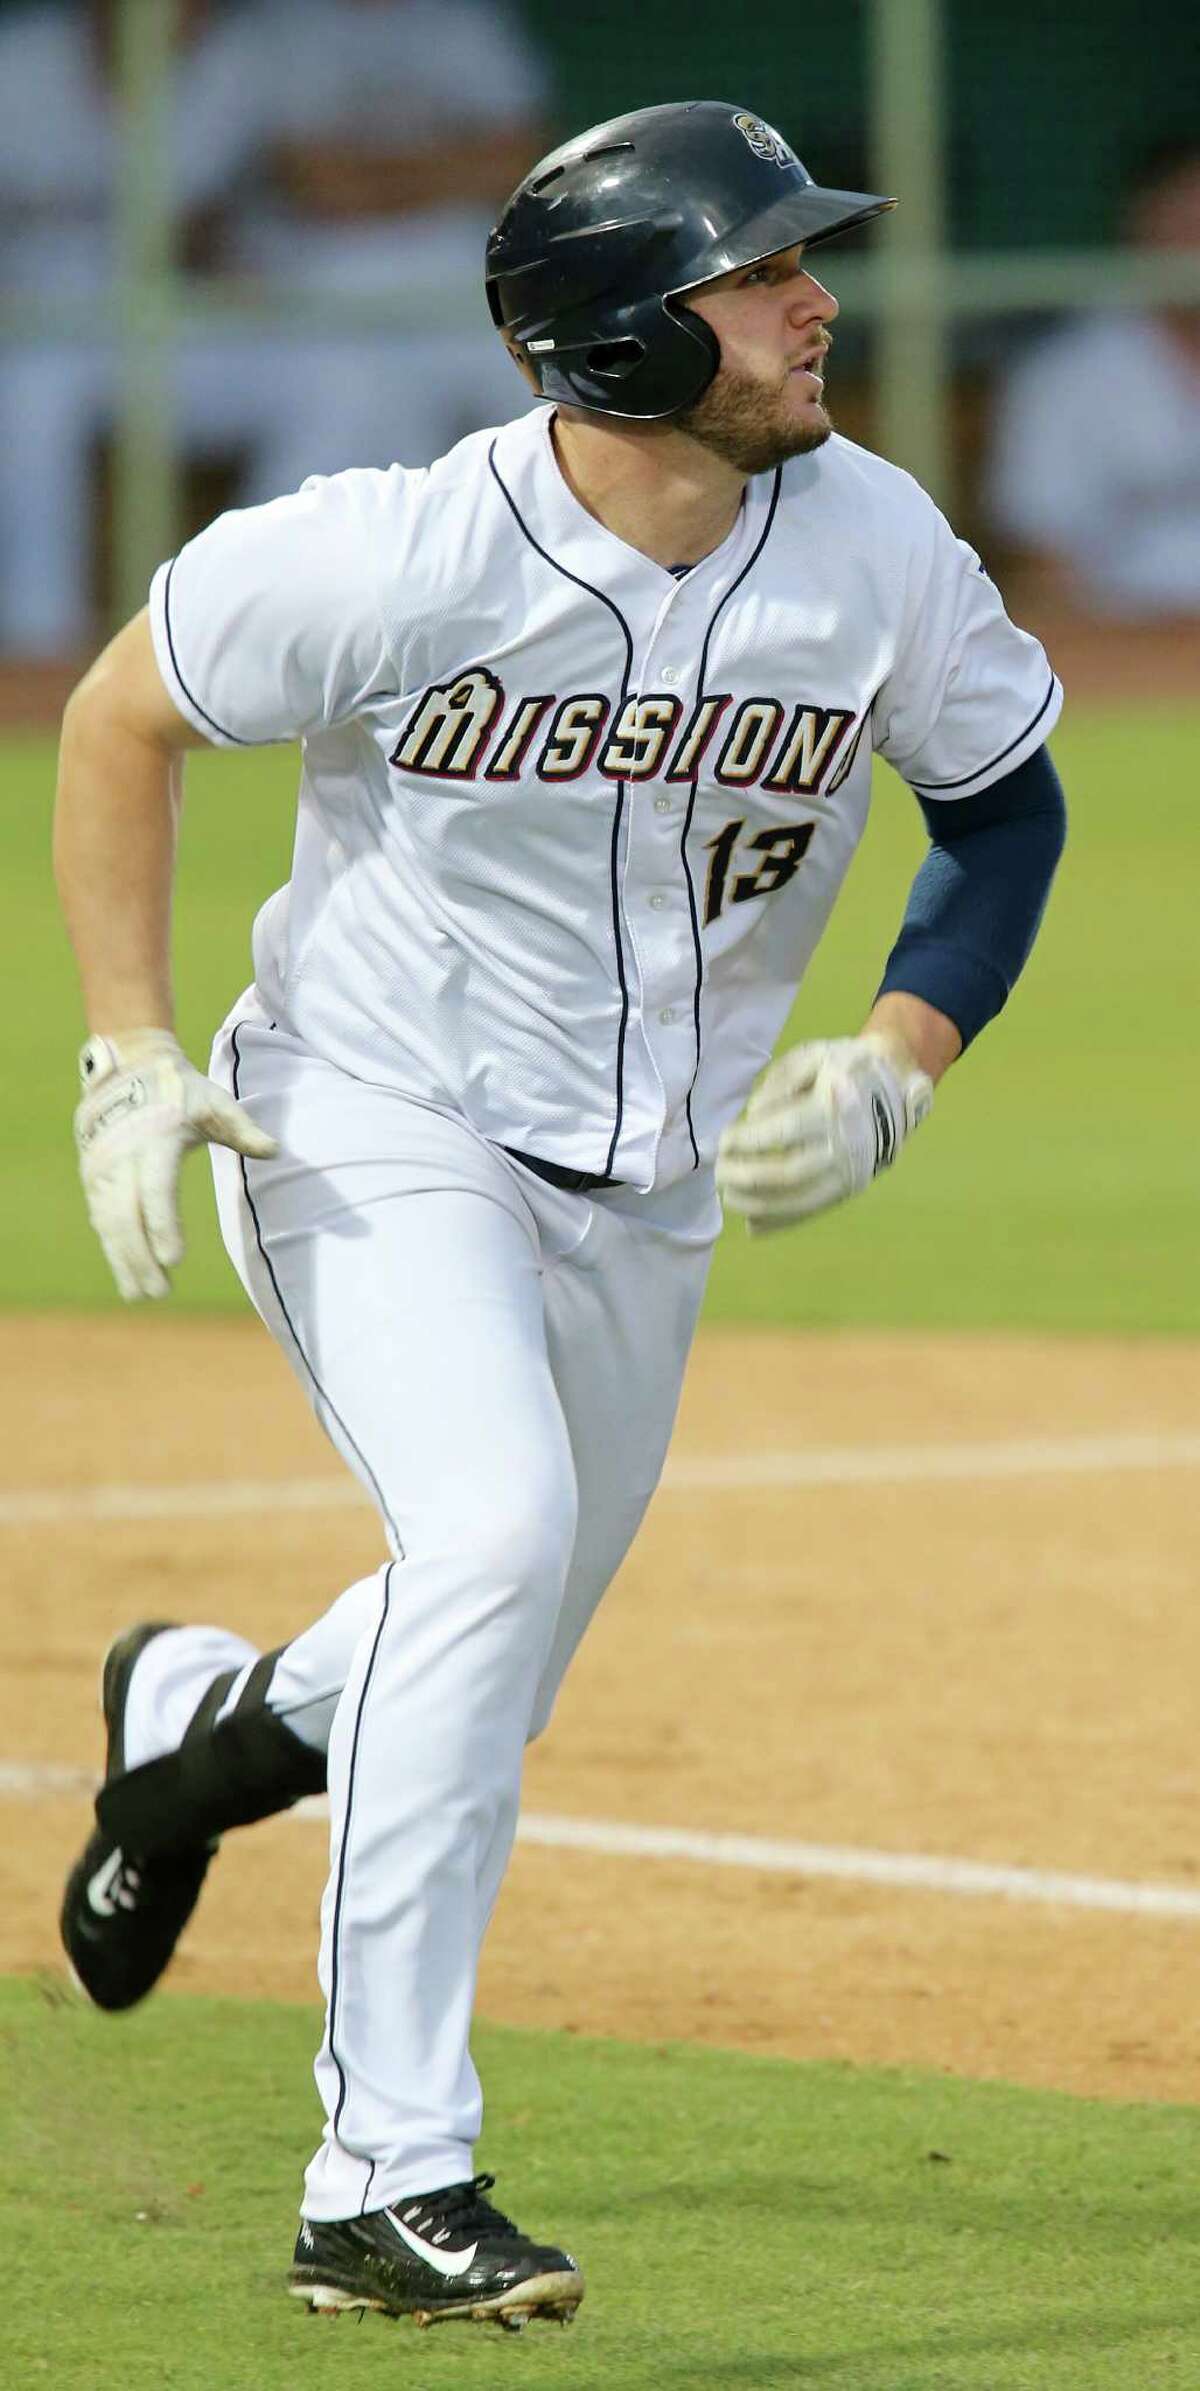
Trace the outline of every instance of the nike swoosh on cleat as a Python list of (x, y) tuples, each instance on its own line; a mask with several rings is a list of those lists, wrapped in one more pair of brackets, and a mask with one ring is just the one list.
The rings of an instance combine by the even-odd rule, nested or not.
[(134, 1904), (132, 1895), (122, 1899), (119, 1882), (125, 1867), (124, 1855), (118, 1846), (88, 1881), (86, 1889), (86, 1898), (93, 1912), (100, 1917), (112, 1917), (119, 1908), (132, 1908)]
[(452, 2254), (425, 2241), (388, 2210), (388, 2221), (409, 2250), (442, 2276), (452, 2279), (464, 2275), (475, 2260), (478, 2244), (474, 2244), (466, 2251)]

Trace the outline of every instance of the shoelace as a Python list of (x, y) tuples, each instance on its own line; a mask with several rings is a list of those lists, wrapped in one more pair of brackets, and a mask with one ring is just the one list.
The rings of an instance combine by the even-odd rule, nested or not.
[(397, 2207), (397, 2213), (413, 2230), (439, 2243), (453, 2235), (464, 2238), (519, 2238), (519, 2230), (515, 2223), (492, 2205), (484, 2196), (496, 2184), (494, 2175), (484, 2172), (465, 2182), (445, 2188), (431, 2198)]

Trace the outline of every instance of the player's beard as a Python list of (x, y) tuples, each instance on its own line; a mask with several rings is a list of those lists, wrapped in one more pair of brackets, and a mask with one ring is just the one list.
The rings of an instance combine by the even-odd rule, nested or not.
[(773, 411), (768, 390), (760, 379), (724, 362), (704, 394), (674, 419), (674, 425), (747, 476), (768, 471), (790, 458), (816, 450), (830, 438), (833, 427), (823, 406), (804, 423), (785, 411), (781, 403)]

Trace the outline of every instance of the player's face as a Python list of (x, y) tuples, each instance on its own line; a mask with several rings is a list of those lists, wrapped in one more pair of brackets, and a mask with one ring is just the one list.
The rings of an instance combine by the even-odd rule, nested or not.
[(717, 279), (687, 296), (686, 305), (708, 322), (720, 343), (721, 361), (716, 377), (699, 400), (673, 420), (679, 428), (747, 474), (758, 473), (823, 444), (833, 429), (824, 404), (824, 363), (832, 338), (829, 328), (838, 311), (836, 299), (804, 269), (802, 243)]

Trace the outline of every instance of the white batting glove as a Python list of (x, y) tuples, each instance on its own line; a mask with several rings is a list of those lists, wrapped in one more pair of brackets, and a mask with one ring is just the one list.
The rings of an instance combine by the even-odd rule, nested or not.
[(753, 1232), (783, 1227), (810, 1216), (858, 1192), (894, 1160), (905, 1139), (928, 1116), (934, 1095), (931, 1079), (878, 1034), (868, 1033), (858, 1037), (807, 1043), (790, 1048), (769, 1067), (739, 1119), (723, 1132), (718, 1149), (717, 1184), (724, 1203), (745, 1215)]
[(119, 1038), (94, 1037), (81, 1049), (80, 1071), (84, 1092), (73, 1119), (87, 1210), (123, 1298), (161, 1297), (170, 1292), (167, 1272), (181, 1260), (183, 1249), (177, 1190), (181, 1161), (186, 1150), (209, 1140), (261, 1160), (277, 1151), (275, 1143), (223, 1089), (194, 1069), (170, 1031), (150, 1029), (122, 1033)]

